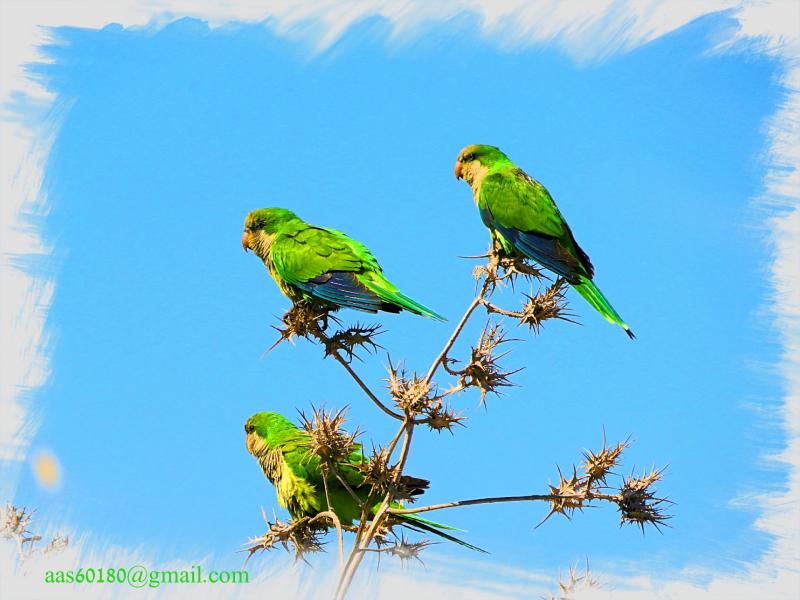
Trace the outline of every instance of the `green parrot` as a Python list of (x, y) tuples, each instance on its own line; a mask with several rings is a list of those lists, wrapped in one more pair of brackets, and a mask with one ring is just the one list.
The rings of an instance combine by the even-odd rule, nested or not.
[(245, 251), (251, 250), (260, 257), (283, 293), (294, 301), (313, 299), (335, 308), (344, 307), (375, 313), (380, 310), (395, 313), (405, 310), (415, 314), (443, 321), (443, 317), (401, 293), (384, 275), (376, 259), (365, 246), (337, 230), (312, 225), (305, 222), (292, 212), (283, 208), (263, 208), (250, 212), (245, 220), (242, 244)]
[(631, 339), (635, 338), (634, 334), (593, 281), (594, 269), (587, 254), (581, 249), (547, 189), (517, 166), (498, 147), (477, 144), (464, 147), (458, 155), (455, 167), (455, 178), (463, 179), (470, 185), (483, 222), (507, 254), (524, 256), (535, 261), (564, 278), (609, 322), (621, 326)]
[[(327, 499), (343, 526), (350, 526), (361, 518), (361, 506), (333, 473), (325, 477), (320, 466), (321, 458), (310, 450), (311, 435), (299, 428), (281, 414), (273, 412), (259, 412), (248, 419), (244, 425), (247, 451), (256, 458), (268, 480), (275, 486), (279, 504), (287, 509), (292, 519), (297, 520), (306, 516), (312, 517), (328, 509), (326, 498), (324, 477), (327, 483)], [(353, 443), (347, 462), (337, 464), (338, 472), (362, 502), (366, 500), (370, 490), (361, 471), (356, 467), (367, 460), (363, 455), (361, 444)], [(474, 550), (486, 552), (441, 530), (455, 530), (451, 527), (427, 520), (411, 514), (393, 516), (402, 525), (416, 531), (425, 531)], [(401, 481), (412, 495), (421, 495), (430, 483), (426, 480), (403, 475)], [(382, 503), (380, 498), (373, 508), (373, 514)], [(394, 507), (401, 507), (400, 503), (394, 503)]]

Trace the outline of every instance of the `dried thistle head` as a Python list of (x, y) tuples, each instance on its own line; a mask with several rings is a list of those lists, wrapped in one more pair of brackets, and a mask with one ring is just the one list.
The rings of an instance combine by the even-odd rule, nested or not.
[(520, 256), (501, 256), (499, 259), (499, 267), (503, 272), (504, 276), (508, 278), (513, 285), (514, 278), (519, 277), (526, 279), (544, 279), (540, 270), (534, 266), (526, 259)]
[(373, 447), (369, 459), (361, 462), (357, 467), (364, 477), (364, 483), (372, 487), (378, 495), (385, 494), (391, 486), (393, 477), (393, 471), (389, 466), (389, 462), (390, 456), (387, 448), (379, 447), (377, 448)]
[(488, 259), (486, 265), (479, 265), (473, 270), (473, 275), (476, 280), (485, 278), (489, 286), (494, 287), (502, 281), (509, 281), (513, 287), (515, 277), (522, 277), (526, 279), (542, 279), (543, 275), (540, 270), (527, 259), (517, 254), (509, 255), (497, 238), (493, 238), (492, 243), (485, 257)]
[(345, 407), (337, 411), (326, 411), (324, 407), (316, 408), (312, 406), (311, 416), (307, 416), (303, 411), (299, 411), (302, 426), (310, 435), (310, 452), (319, 456), (324, 464), (348, 461), (356, 439), (361, 434), (358, 429), (351, 433), (345, 430), (343, 426), (346, 420), (346, 413), (349, 407)]
[[(417, 496), (421, 495), (429, 487), (430, 481), (407, 475), (398, 475), (396, 469), (389, 465), (390, 456), (387, 448), (373, 447), (370, 457), (355, 465), (364, 477), (363, 485), (368, 485), (376, 496), (383, 496), (388, 493), (396, 500), (400, 502), (414, 502)], [(387, 521), (387, 534), (391, 528), (391, 521)]]
[(69, 544), (69, 536), (61, 536), (60, 534), (56, 534), (53, 538), (42, 550), (43, 554), (57, 553), (65, 549)]
[(622, 453), (629, 445), (629, 439), (619, 443), (613, 447), (607, 447), (604, 435), (602, 448), (599, 452), (595, 452), (587, 450), (583, 452), (584, 461), (581, 466), (588, 480), (587, 486), (591, 487), (593, 483), (598, 482), (606, 485), (606, 478), (618, 464)]
[(0, 534), (5, 538), (23, 538), (31, 532), (28, 529), (33, 519), (33, 511), (29, 511), (24, 507), (19, 508), (7, 502), (5, 509), (3, 510), (2, 519), (0, 522)]
[(498, 281), (498, 276), (497, 272), (502, 251), (502, 247), (497, 240), (493, 238), (489, 248), (485, 255), (473, 257), (474, 258), (487, 258), (487, 263), (484, 265), (477, 265), (473, 270), (473, 276), (476, 280), (476, 285), (480, 279), (485, 278), (488, 285), (494, 287)]
[(573, 322), (569, 317), (574, 316), (566, 312), (567, 304), (565, 293), (566, 280), (560, 277), (544, 291), (533, 296), (525, 294), (528, 299), (520, 314), (520, 325), (526, 325), (538, 334), (544, 321), (550, 319), (558, 319)]
[(390, 519), (385, 519), (376, 528), (373, 540), (378, 548), (392, 544), (392, 540), (396, 538), (396, 535), (393, 528), (397, 523)]
[(565, 478), (559, 467), (558, 469), (559, 481), (558, 486), (548, 485), (550, 493), (553, 497), (550, 501), (551, 505), (550, 511), (547, 515), (536, 527), (540, 526), (549, 519), (552, 515), (557, 513), (565, 516), (570, 519), (575, 510), (582, 510), (587, 501), (586, 494), (586, 479), (577, 475), (577, 470), (573, 466), (573, 474), (569, 479)]
[(415, 415), (420, 413), (438, 399), (431, 396), (431, 386), (423, 379), (418, 378), (416, 372), (408, 377), (404, 370), (394, 367), (390, 362), (389, 369), (389, 374), (387, 387), (396, 405), (406, 414)]
[(336, 351), (340, 351), (344, 353), (348, 362), (351, 362), (353, 358), (358, 358), (355, 351), (359, 348), (363, 348), (370, 354), (382, 347), (374, 341), (374, 337), (383, 333), (383, 331), (380, 324), (368, 325), (364, 325), (357, 323), (345, 329), (336, 331), (329, 339), (323, 341), (325, 348), (325, 356), (329, 356)]
[(473, 269), (472, 275), (477, 281), (484, 277), (491, 276), (491, 272), (486, 266), (482, 265), (476, 265)]
[(295, 337), (306, 337), (324, 332), (328, 326), (329, 319), (336, 320), (330, 313), (331, 308), (320, 303), (308, 300), (294, 302), (292, 307), (282, 316), (283, 327), (272, 326), (279, 332), (279, 339), (271, 346), (269, 350), (273, 349), (286, 339), (290, 341)]
[(496, 354), (498, 347), (512, 340), (507, 338), (500, 324), (487, 323), (482, 332), (477, 345), (472, 348), (470, 362), (460, 372), (460, 383), (461, 388), (476, 387), (481, 391), (481, 404), (485, 404), (485, 397), (490, 392), (500, 395), (499, 388), (513, 386), (509, 377), (520, 370), (509, 372), (500, 368), (498, 361), (507, 355), (508, 351)]
[(421, 563), (424, 564), (420, 557), (421, 552), (427, 547), (436, 543), (426, 539), (413, 543), (407, 541), (402, 533), (399, 538), (393, 543), (384, 545), (376, 551), (388, 554), (399, 558), (404, 567), (410, 560), (415, 559)]
[(287, 552), (294, 551), (295, 560), (305, 560), (306, 554), (322, 551), (324, 543), (321, 538), (327, 529), (313, 526), (309, 517), (305, 517), (299, 520), (291, 522), (283, 522), (276, 518), (275, 522), (271, 522), (264, 516), (268, 528), (267, 532), (261, 536), (249, 539), (246, 549), (249, 553), (247, 561), (257, 552), (269, 550), (280, 543)]
[(628, 523), (633, 523), (639, 526), (643, 532), (646, 524), (652, 525), (660, 532), (659, 525), (664, 525), (671, 516), (664, 514), (664, 505), (670, 503), (667, 499), (656, 497), (653, 487), (661, 478), (665, 468), (652, 470), (647, 474), (637, 477), (631, 476), (623, 479), (619, 494), (618, 506), (621, 518), (621, 525)]
[(558, 596), (551, 596), (550, 600), (567, 600), (572, 597), (575, 593), (584, 590), (601, 588), (602, 586), (599, 580), (591, 572), (587, 561), (584, 571), (579, 573), (577, 565), (570, 565), (567, 578), (560, 577), (558, 583), (559, 591)]
[(425, 409), (425, 422), (431, 430), (435, 430), (439, 432), (446, 430), (452, 434), (452, 429), (454, 425), (458, 425), (465, 426), (462, 422), (466, 417), (458, 415), (449, 407), (440, 402)]

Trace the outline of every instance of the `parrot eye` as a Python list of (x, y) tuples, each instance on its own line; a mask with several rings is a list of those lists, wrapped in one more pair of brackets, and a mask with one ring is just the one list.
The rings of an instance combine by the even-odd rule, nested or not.
[(476, 157), (475, 153), (471, 153), (464, 156), (463, 160), (468, 162), (476, 159)]
[(245, 426), (244, 428), (246, 433), (253, 433), (255, 429), (255, 427), (251, 424), (245, 424)]

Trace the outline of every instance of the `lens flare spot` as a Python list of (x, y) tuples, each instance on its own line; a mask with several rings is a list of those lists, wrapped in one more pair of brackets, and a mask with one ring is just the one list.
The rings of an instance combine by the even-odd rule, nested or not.
[(61, 470), (60, 465), (55, 455), (48, 451), (40, 451), (33, 457), (32, 464), (33, 473), (37, 481), (42, 488), (52, 491), (57, 488), (61, 478)]

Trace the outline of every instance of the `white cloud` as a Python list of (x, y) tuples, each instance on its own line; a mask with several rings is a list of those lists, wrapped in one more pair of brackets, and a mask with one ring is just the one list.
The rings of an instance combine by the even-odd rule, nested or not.
[[(784, 379), (783, 425), (788, 446), (772, 459), (790, 467), (786, 493), (764, 499), (758, 527), (777, 536), (770, 551), (740, 576), (707, 576), (708, 586), (692, 584), (697, 575), (676, 581), (622, 577), (612, 571), (601, 575), (617, 589), (597, 592), (597, 597), (722, 598), (796, 598), (800, 592), (800, 319), (800, 51), (800, 2), (765, 2), (601, 0), (595, 2), (456, 0), (437, 2), (342, 0), (220, 3), (212, 0), (88, 1), (80, 2), (7, 0), (0, 4), (0, 78), (4, 110), (0, 125), (0, 290), (0, 462), (25, 458), (34, 426), (21, 394), (42, 384), (48, 376), (47, 337), (43, 327), (55, 282), (25, 273), (15, 262), (20, 255), (47, 254), (49, 250), (24, 215), (46, 213), (47, 203), (41, 191), (42, 167), (57, 123), (9, 119), (8, 104), (22, 93), (29, 106), (38, 107), (41, 115), (52, 97), (26, 77), (20, 65), (41, 58), (36, 49), (47, 33), (40, 26), (99, 27), (114, 21), (132, 27), (189, 15), (208, 20), (213, 27), (234, 21), (273, 19), (279, 34), (300, 35), (301, 25), (314, 24), (318, 50), (331, 45), (354, 21), (379, 14), (390, 21), (397, 44), (411, 38), (423, 23), (444, 21), (465, 10), (478, 15), (483, 36), (507, 48), (536, 44), (556, 44), (577, 61), (601, 60), (612, 53), (628, 50), (668, 33), (698, 17), (717, 10), (732, 8), (740, 26), (720, 48), (725, 49), (742, 39), (761, 39), (764, 50), (782, 56), (787, 67), (784, 83), (791, 92), (769, 125), (770, 167), (760, 205), (770, 211), (768, 222), (774, 245), (772, 316), (783, 343), (780, 371)], [(436, 572), (389, 572), (373, 583), (381, 598), (407, 597), (409, 590), (417, 597), (495, 598), (508, 594), (526, 594), (540, 588), (533, 575), (507, 572), (502, 581), (519, 589), (500, 589), (492, 572), (449, 566)], [(52, 593), (30, 573), (23, 583), (0, 546), (0, 579), (6, 590), (14, 589), (14, 597), (43, 597)], [(296, 570), (282, 570), (262, 575), (272, 591), (305, 589)], [(87, 565), (87, 556), (103, 565), (127, 555), (124, 549), (86, 550), (80, 545), (66, 556)], [(473, 573), (468, 589), (456, 587), (454, 573)], [(0, 492), (13, 494), (13, 482), (3, 483)], [(90, 592), (110, 597), (113, 591), (93, 588)], [(169, 595), (192, 593), (176, 587), (166, 591)], [(54, 595), (63, 597), (71, 591), (61, 586)]]

